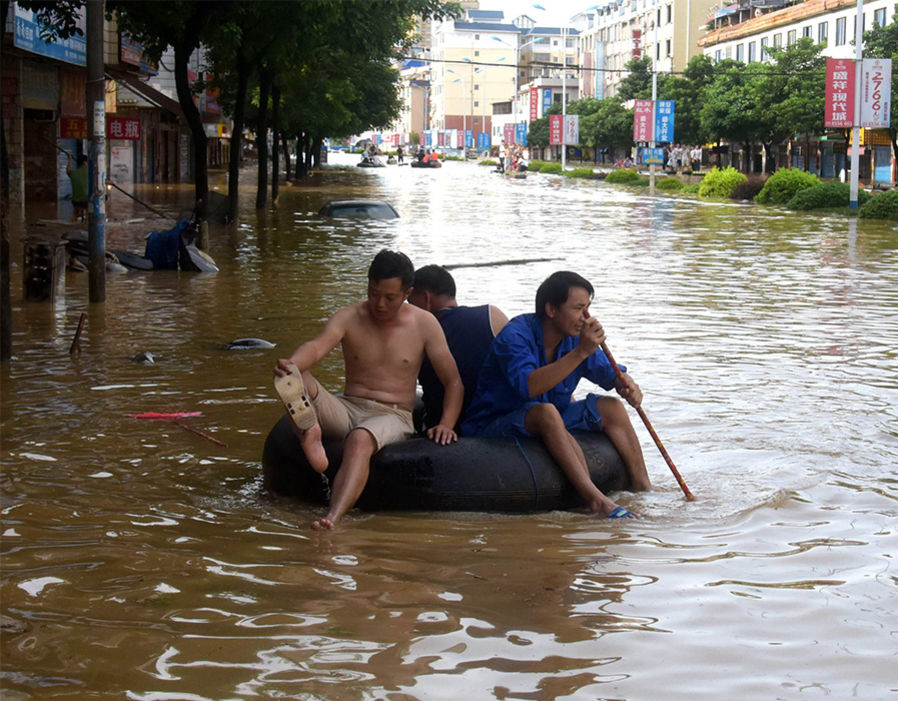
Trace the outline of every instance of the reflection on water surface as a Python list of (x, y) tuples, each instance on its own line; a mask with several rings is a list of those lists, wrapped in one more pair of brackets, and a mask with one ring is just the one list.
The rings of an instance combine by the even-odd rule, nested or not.
[[(897, 693), (892, 661), (898, 626), (895, 581), (898, 426), (898, 233), (883, 223), (811, 216), (733, 203), (716, 204), (540, 175), (509, 181), (474, 165), (449, 163), (441, 170), (329, 168), (310, 183), (283, 187), (277, 208), (259, 215), (247, 208), (237, 228), (213, 232), (212, 254), (223, 270), (214, 277), (162, 272), (109, 276), (106, 308), (86, 305), (87, 277), (69, 273), (65, 301), (54, 309), (21, 303), (19, 270), (14, 271), (15, 360), (2, 370), (3, 552), (2, 688), (9, 699), (110, 695), (137, 699), (287, 697), (328, 698), (660, 698), (887, 698)], [(366, 264), (382, 246), (404, 249), (416, 263), (463, 264), (546, 258), (529, 264), (454, 268), (462, 303), (495, 303), (510, 315), (530, 311), (536, 285), (556, 268), (576, 269), (597, 286), (593, 310), (607, 330), (609, 345), (646, 392), (645, 408), (698, 501), (687, 504), (642, 426), (637, 425), (656, 488), (648, 494), (618, 496), (647, 517), (625, 523), (598, 521), (578, 512), (528, 515), (352, 513), (339, 533), (321, 537), (306, 528), (318, 511), (260, 493), (259, 462), (263, 438), (280, 413), (271, 385), (271, 365), (316, 331), (333, 310), (364, 295)], [(401, 213), (398, 221), (327, 220), (316, 213), (327, 200), (384, 198)], [(190, 425), (228, 444), (220, 447), (170, 422), (130, 419), (142, 411), (202, 411)], [(140, 251), (144, 227), (109, 227), (117, 245)], [(275, 350), (226, 351), (228, 341), (249, 335), (277, 343)], [(67, 355), (80, 312), (89, 314), (80, 357)], [(320, 369), (326, 382), (339, 387), (343, 363), (336, 353)], [(154, 204), (186, 198), (183, 191), (136, 192)], [(130, 362), (142, 350), (156, 356), (153, 366)]]

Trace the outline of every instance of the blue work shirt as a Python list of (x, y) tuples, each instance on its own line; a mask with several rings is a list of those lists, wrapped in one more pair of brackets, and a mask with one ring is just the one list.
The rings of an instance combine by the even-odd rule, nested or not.
[[(496, 419), (530, 404), (552, 402), (562, 413), (571, 402), (573, 391), (584, 377), (607, 390), (613, 389), (616, 377), (613, 367), (602, 350), (598, 349), (561, 382), (548, 392), (534, 397), (530, 396), (528, 382), (531, 373), (547, 364), (541, 320), (534, 313), (515, 316), (497, 336), (480, 372), (476, 392), (461, 428), (464, 435), (475, 435)], [(564, 337), (558, 347), (553, 362), (575, 349), (579, 343), (579, 336)], [(619, 366), (622, 372), (627, 368)]]

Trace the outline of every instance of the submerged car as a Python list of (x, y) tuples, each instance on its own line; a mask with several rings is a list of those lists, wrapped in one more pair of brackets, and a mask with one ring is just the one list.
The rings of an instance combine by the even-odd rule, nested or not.
[(391, 219), (400, 217), (398, 213), (388, 202), (373, 200), (363, 200), (339, 200), (328, 202), (318, 213), (323, 216), (335, 218), (360, 218)]

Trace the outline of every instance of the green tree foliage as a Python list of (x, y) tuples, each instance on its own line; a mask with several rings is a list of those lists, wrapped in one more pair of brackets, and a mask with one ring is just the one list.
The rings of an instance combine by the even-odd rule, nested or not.
[[(820, 182), (810, 187), (799, 190), (786, 204), (788, 209), (803, 211), (828, 208), (848, 208), (850, 203), (850, 184), (836, 181)], [(858, 194), (858, 201), (861, 206), (872, 196), (867, 192), (861, 189)]]
[(622, 80), (618, 92), (618, 98), (622, 103), (634, 99), (651, 99), (652, 73), (652, 61), (646, 54), (640, 58), (632, 59), (625, 64), (625, 69), (629, 72)]
[(703, 55), (697, 55), (690, 60), (681, 77), (662, 76), (667, 80), (659, 82), (658, 94), (660, 99), (675, 100), (675, 139), (678, 143), (691, 144), (701, 144), (709, 141), (713, 138), (702, 129), (701, 120), (701, 108), (704, 102), (704, 94), (714, 79), (714, 64), (710, 57)]
[(586, 115), (581, 117), (580, 128), (581, 143), (596, 150), (606, 148), (610, 154), (616, 148), (630, 148), (633, 144), (633, 111), (625, 108), (620, 102), (613, 98), (607, 98), (602, 100), (591, 100)]
[(549, 120), (547, 115), (530, 123), (527, 137), (528, 139), (528, 146), (532, 147), (545, 148), (549, 145)]

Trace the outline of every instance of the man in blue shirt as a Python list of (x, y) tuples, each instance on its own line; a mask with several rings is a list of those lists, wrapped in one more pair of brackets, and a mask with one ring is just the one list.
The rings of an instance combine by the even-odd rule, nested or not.
[(634, 515), (603, 494), (591, 481), (585, 455), (570, 430), (603, 431), (613, 443), (624, 461), (635, 489), (646, 490), (651, 488), (639, 442), (623, 402), (613, 397), (591, 394), (584, 400), (572, 401), (572, 393), (583, 376), (607, 390), (613, 388), (635, 408), (641, 404), (642, 392), (625, 372), (626, 382), (620, 381), (600, 346), (606, 338), (601, 324), (588, 313), (594, 291), (592, 285), (579, 274), (559, 270), (540, 284), (536, 297), (536, 313), (517, 316), (511, 320), (497, 337), (480, 373), (476, 392), (461, 428), (464, 436), (538, 436), (592, 512), (616, 517)]

